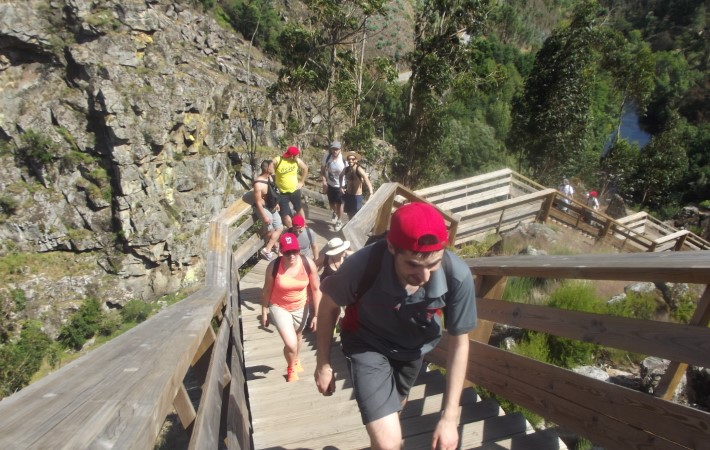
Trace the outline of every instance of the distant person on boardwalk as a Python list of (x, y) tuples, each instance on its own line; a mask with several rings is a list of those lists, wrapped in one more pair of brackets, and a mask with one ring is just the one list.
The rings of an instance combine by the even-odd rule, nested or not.
[(444, 219), (434, 207), (425, 203), (410, 203), (399, 208), (392, 216), (387, 238), (365, 247), (347, 258), (335, 273), (326, 278), (322, 286), (323, 296), (318, 313), (316, 385), (323, 395), (331, 395), (335, 389), (333, 371), (330, 365), (330, 349), (335, 324), (342, 307), (347, 307), (341, 325), (342, 350), (348, 361), (356, 400), (373, 449), (401, 449), (402, 434), (399, 416), (423, 363), (423, 356), (438, 344), (444, 327), (443, 313), (449, 338), (447, 349), (448, 358), (446, 368), (447, 383), (441, 416), (433, 434), (431, 449), (456, 449), (458, 444), (459, 405), (468, 359), (469, 338), (467, 334), (475, 328), (477, 320), (474, 285), (469, 267), (459, 257), (445, 249), (449, 239)]
[[(598, 193), (595, 191), (590, 191), (586, 197), (586, 203), (588, 207), (595, 211), (599, 209), (600, 205), (598, 199)], [(586, 220), (588, 223), (593, 224), (592, 219), (593, 213), (589, 211), (585, 211)]]
[[(299, 147), (291, 146), (287, 150), (282, 156), (274, 158), (275, 168), (275, 182), (281, 194), (280, 207), (280, 212), (284, 225), (289, 229), (292, 225), (292, 218), (295, 213), (305, 217), (301, 202), (301, 189), (304, 185), (308, 174), (308, 167), (299, 156)], [(302, 172), (299, 178), (299, 170)], [(290, 208), (293, 204), (293, 210)]]
[(297, 236), (297, 238), (301, 254), (314, 260), (317, 258), (318, 252), (316, 237), (312, 230), (307, 227), (304, 217), (300, 215), (295, 215), (292, 220), (292, 227), (286, 231), (292, 233)]
[(346, 153), (347, 166), (340, 175), (340, 183), (343, 187), (344, 199), (344, 210), (350, 220), (362, 208), (363, 202), (363, 184), (367, 187), (370, 197), (373, 193), (373, 188), (369, 178), (365, 170), (358, 163), (361, 158), (359, 154), (353, 151)]
[[(287, 363), (287, 371), (286, 376), (287, 382), (297, 381), (299, 372), (303, 371), (299, 357), (303, 332), (307, 323), (310, 310), (308, 304), (308, 290), (310, 289), (314, 310), (317, 314), (321, 298), (320, 283), (315, 263), (311, 259), (301, 255), (296, 236), (290, 233), (285, 233), (279, 238), (281, 256), (270, 262), (266, 270), (262, 298), (262, 304), (261, 325), (266, 328), (270, 323), (274, 323), (284, 343), (283, 353)], [(316, 321), (314, 316), (311, 325), (312, 330), (316, 331)]]
[(349, 241), (343, 241), (340, 237), (335, 237), (328, 242), (322, 254), (318, 258), (316, 262), (317, 267), (323, 270), (320, 276), (321, 282), (339, 269), (346, 257), (347, 257), (351, 254)]
[[(570, 205), (570, 198), (574, 198), (573, 197), (574, 193), (574, 189), (567, 178), (564, 178), (559, 186), (558, 185), (558, 190), (563, 194), (569, 198), (564, 198), (563, 201), (566, 205)], [(562, 211), (567, 212), (568, 208), (563, 206)]]
[(253, 182), (254, 202), (254, 211), (256, 215), (264, 224), (264, 233), (266, 244), (259, 254), (270, 262), (276, 255), (272, 250), (283, 230), (283, 226), (281, 218), (279, 214), (279, 194), (274, 183), (273, 176), (275, 168), (274, 164), (272, 160), (267, 159), (261, 162), (261, 174), (255, 177)]
[(343, 200), (342, 183), (342, 179), (341, 174), (345, 167), (345, 162), (342, 155), (340, 142), (336, 140), (330, 143), (329, 150), (323, 157), (320, 172), (322, 180), (323, 193), (327, 195), (329, 204), (332, 211), (332, 219), (335, 232), (339, 231), (342, 227)]

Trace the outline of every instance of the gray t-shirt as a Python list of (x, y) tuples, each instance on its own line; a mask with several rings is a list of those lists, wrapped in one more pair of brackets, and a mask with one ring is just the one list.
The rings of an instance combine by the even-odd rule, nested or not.
[[(299, 246), (301, 254), (310, 258), (313, 259), (315, 258), (312, 251), (311, 245), (315, 238), (309, 228), (304, 228), (301, 233), (297, 235), (297, 239)], [(295, 234), (293, 228), (288, 231)]]
[[(376, 280), (360, 300), (357, 312), (359, 326), (357, 331), (342, 331), (341, 336), (344, 347), (357, 347), (363, 345), (371, 347), (391, 358), (404, 361), (415, 360), (434, 348), (440, 339), (443, 330), (442, 313), (444, 317), (447, 331), (452, 335), (464, 334), (474, 329), (477, 322), (474, 283), (468, 266), (456, 255), (447, 251), (449, 258), (447, 265), (452, 286), (447, 286), (447, 276), (442, 268), (432, 273), (429, 282), (409, 296), (395, 275), (393, 256), (385, 249)], [(332, 298), (340, 307), (356, 303), (354, 294), (365, 271), (374, 244), (364, 248), (347, 258), (336, 272), (323, 281), (320, 289)]]

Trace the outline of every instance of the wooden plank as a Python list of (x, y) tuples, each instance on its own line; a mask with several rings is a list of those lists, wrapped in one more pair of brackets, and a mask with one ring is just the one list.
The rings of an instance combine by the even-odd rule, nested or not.
[(227, 431), (226, 444), (228, 449), (250, 449), (251, 433), (250, 415), (246, 398), (246, 381), (244, 375), (244, 368), (240, 353), (236, 345), (231, 345), (231, 372), (234, 376), (229, 389)]
[(202, 395), (192, 436), (190, 440), (189, 449), (207, 449), (217, 448), (220, 437), (220, 421), (222, 410), (223, 391), (225, 387), (222, 376), (227, 368), (226, 361), (226, 356), (229, 343), (229, 327), (227, 321), (223, 321), (219, 329), (212, 354), (205, 384), (202, 389)]
[(462, 186), (479, 184), (485, 181), (498, 178), (508, 178), (514, 172), (510, 169), (506, 168), (500, 170), (464, 179), (429, 187), (428, 188), (418, 189), (415, 193), (421, 197), (426, 198), (435, 193), (445, 191), (456, 190)]
[[(642, 448), (650, 444), (669, 449), (697, 448), (710, 441), (710, 413), (665, 401), (646, 394), (594, 379), (479, 343), (472, 341), (469, 356), (468, 377), (478, 384), (567, 428), (599, 444), (613, 448)], [(446, 336), (437, 348), (435, 357), (445, 359), (446, 347)], [(653, 431), (643, 431), (650, 427)]]
[(525, 304), (482, 298), (478, 298), (477, 303), (479, 316), (493, 322), (506, 324), (599, 345), (612, 347), (650, 356), (654, 356), (704, 367), (710, 366), (710, 329), (705, 326), (698, 326), (621, 317), (566, 310), (537, 305)]
[(195, 409), (183, 384), (179, 389), (174, 401), (173, 405), (184, 429), (190, 434), (191, 434), (196, 414)]
[(710, 251), (698, 251), (694, 252), (676, 252), (652, 253), (571, 255), (523, 257), (517, 256), (503, 256), (468, 259), (466, 261), (474, 274), (508, 276), (517, 276), (573, 279), (641, 281), (663, 281), (706, 284), (710, 277)]
[(216, 289), (202, 289), (184, 300), (169, 307), (132, 329), (0, 402), (0, 448), (50, 448), (57, 449), (102, 448), (109, 444), (115, 449), (152, 448), (189, 366), (202, 338), (212, 318), (213, 304), (224, 297), (224, 292)]
[(566, 446), (559, 438), (555, 429), (547, 429), (528, 434), (521, 434), (505, 439), (498, 440), (493, 442), (487, 441), (476, 447), (469, 447), (467, 442), (463, 443), (462, 448), (481, 450), (495, 450), (508, 449), (512, 450), (523, 449), (548, 449), (567, 450)]

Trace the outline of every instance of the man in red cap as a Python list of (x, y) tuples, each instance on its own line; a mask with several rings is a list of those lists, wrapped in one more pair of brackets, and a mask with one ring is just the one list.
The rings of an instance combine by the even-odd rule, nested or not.
[(348, 360), (355, 396), (373, 449), (401, 449), (402, 437), (399, 414), (423, 364), (423, 356), (437, 345), (444, 327), (441, 311), (445, 313), (447, 331), (449, 335), (447, 370), (447, 384), (441, 417), (432, 437), (432, 449), (457, 449), (459, 404), (467, 367), (469, 340), (467, 333), (475, 328), (477, 319), (473, 278), (466, 263), (445, 248), (448, 242), (448, 232), (443, 218), (433, 206), (425, 203), (410, 203), (399, 208), (392, 216), (387, 239), (367, 246), (346, 259), (337, 271), (321, 284), (322, 298), (318, 315), (316, 384), (322, 395), (332, 395), (335, 389), (333, 373), (330, 363), (330, 350), (335, 324), (342, 306), (347, 308), (341, 326), (342, 350)]
[[(287, 229), (292, 226), (292, 218), (295, 213), (305, 217), (303, 209), (301, 205), (301, 189), (304, 185), (308, 174), (308, 167), (299, 156), (300, 152), (298, 147), (292, 146), (287, 148), (286, 152), (280, 157), (274, 158), (275, 168), (275, 183), (281, 194), (279, 205), (280, 209), (279, 212), (283, 220), (283, 223)], [(299, 179), (299, 168), (301, 171), (301, 176)], [(293, 205), (293, 212), (290, 206)]]

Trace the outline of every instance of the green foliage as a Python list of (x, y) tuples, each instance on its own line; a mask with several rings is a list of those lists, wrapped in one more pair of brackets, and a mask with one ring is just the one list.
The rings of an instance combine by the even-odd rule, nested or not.
[(608, 305), (608, 313), (616, 316), (634, 318), (638, 319), (649, 320), (653, 318), (657, 309), (655, 297), (651, 294), (637, 293), (631, 292), (626, 295), (624, 299)]
[(5, 214), (12, 215), (16, 213), (19, 206), (19, 201), (12, 197), (7, 195), (2, 195), (0, 198), (0, 211)]
[(523, 303), (530, 303), (532, 299), (532, 295), (537, 285), (538, 287), (539, 280), (535, 278), (525, 277), (510, 277), (507, 282), (502, 297), (503, 300)]
[(16, 311), (24, 311), (26, 307), (27, 300), (25, 291), (20, 288), (15, 288), (10, 291), (10, 294), (14, 303)]
[(611, 187), (623, 195), (632, 193), (635, 185), (639, 154), (638, 146), (630, 143), (623, 139), (619, 139), (609, 149), (600, 166), (602, 172), (603, 186)]
[(52, 341), (42, 330), (39, 322), (29, 321), (24, 324), (18, 341), (0, 345), (0, 396), (7, 396), (27, 385), (32, 377), (38, 370), (43, 360), (49, 353)]
[(120, 311), (121, 316), (124, 322), (129, 322), (140, 323), (146, 320), (150, 315), (153, 309), (151, 304), (143, 302), (139, 300), (131, 300), (126, 303)]
[(234, 0), (225, 4), (224, 10), (233, 28), (241, 33), (248, 40), (253, 40), (254, 45), (260, 48), (265, 52), (272, 55), (278, 55), (280, 52), (280, 46), (278, 41), (278, 37), (283, 27), (283, 23), (278, 16), (278, 12), (274, 9), (272, 0)]
[(118, 311), (112, 310), (105, 313), (101, 316), (99, 324), (98, 329), (99, 334), (103, 336), (110, 336), (114, 333), (121, 329), (123, 323), (121, 314)]
[(688, 160), (684, 143), (685, 128), (682, 120), (678, 118), (677, 120), (670, 122), (668, 127), (659, 135), (653, 137), (651, 142), (641, 153), (636, 178), (637, 182), (636, 194), (642, 205), (649, 204), (653, 206), (659, 206), (668, 201), (668, 192), (678, 191), (673, 189), (682, 179), (688, 168)]
[(96, 299), (92, 298), (86, 298), (79, 309), (61, 329), (57, 339), (64, 347), (69, 349), (80, 350), (86, 341), (88, 339), (96, 335), (99, 331), (99, 326), (102, 320), (102, 314), (100, 302)]
[[(589, 284), (570, 282), (560, 284), (562, 285), (550, 295), (547, 306), (556, 308), (601, 314), (606, 313), (606, 304), (597, 297), (593, 287)], [(562, 367), (569, 368), (590, 363), (598, 349), (597, 345), (552, 335), (547, 335), (547, 346), (549, 350), (549, 362)]]
[(696, 309), (697, 305), (696, 300), (692, 294), (687, 294), (679, 298), (676, 304), (671, 310), (671, 316), (675, 321), (679, 323), (688, 324), (694, 313)]
[(21, 144), (18, 149), (18, 154), (21, 159), (33, 173), (36, 177), (42, 181), (43, 177), (42, 173), (46, 166), (52, 162), (57, 155), (58, 146), (48, 137), (32, 130), (28, 130), (21, 135)]

